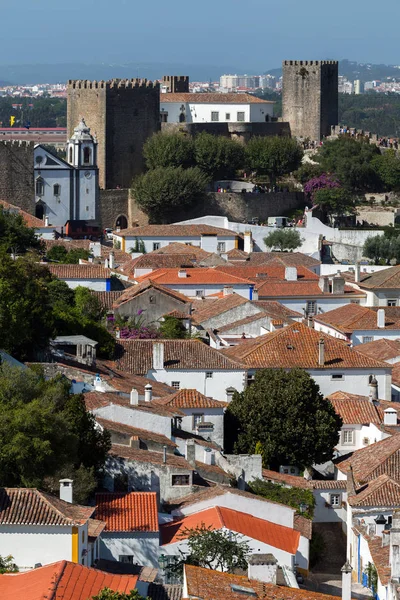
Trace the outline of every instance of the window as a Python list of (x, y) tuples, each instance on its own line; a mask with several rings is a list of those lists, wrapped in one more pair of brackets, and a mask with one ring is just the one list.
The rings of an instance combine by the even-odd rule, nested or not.
[(306, 312), (308, 316), (312, 316), (316, 315), (317, 309), (317, 305), (316, 301), (307, 301), (306, 306)]
[(134, 556), (132, 555), (119, 555), (119, 562), (129, 564), (133, 564)]
[(330, 503), (332, 507), (339, 507), (340, 505), (340, 501), (341, 497), (340, 494), (330, 494)]
[(237, 121), (240, 122), (244, 122), (245, 120), (245, 112), (237, 112)]
[(226, 121), (229, 121), (231, 116), (230, 113), (226, 113), (225, 117)]
[(198, 297), (204, 297), (204, 290), (196, 290), (195, 294), (197, 298)]
[(214, 122), (218, 122), (219, 120), (219, 112), (213, 111), (211, 113), (211, 121)]
[(363, 336), (362, 341), (362, 343), (369, 343), (373, 341), (373, 336)]
[(397, 306), (397, 299), (388, 299), (387, 302), (387, 306)]
[(39, 178), (36, 179), (36, 195), (41, 196), (45, 195), (44, 194), (44, 183), (43, 179), (39, 177)]
[(220, 252), (225, 252), (226, 248), (226, 246), (225, 242), (218, 242), (217, 247), (217, 251)]
[(83, 152), (83, 163), (86, 164), (90, 164), (91, 160), (91, 151), (89, 147), (84, 147)]
[(199, 424), (199, 423), (203, 422), (204, 418), (204, 414), (200, 414), (200, 413), (198, 414), (193, 414), (193, 422), (192, 429), (195, 430)]
[(190, 484), (190, 476), (188, 475), (172, 475), (172, 486), (186, 486)]
[(209, 379), (213, 377), (213, 372), (206, 372), (206, 378)]
[(175, 390), (179, 390), (180, 388), (180, 382), (178, 381), (173, 381), (171, 384), (171, 385)]
[(156, 304), (156, 296), (154, 295), (150, 295), (149, 298), (149, 303), (154, 304)]
[(72, 145), (69, 149), (69, 162), (72, 163), (73, 161), (73, 149)]
[(331, 375), (331, 380), (333, 381), (338, 380), (336, 381), (342, 380), (344, 379), (344, 375), (339, 373), (336, 373)]
[(354, 430), (350, 429), (344, 429), (342, 432), (342, 436), (343, 444), (349, 445), (353, 445), (354, 443)]
[(153, 243), (153, 251), (155, 251), (159, 249), (160, 249), (160, 243)]
[(60, 195), (61, 187), (59, 184), (54, 184), (53, 188), (53, 192), (54, 196), (58, 196)]
[(86, 543), (85, 542), (85, 532), (83, 529), (82, 534), (82, 544)]
[(352, 299), (351, 298), (350, 303), (359, 304), (360, 304), (360, 300), (358, 299)]

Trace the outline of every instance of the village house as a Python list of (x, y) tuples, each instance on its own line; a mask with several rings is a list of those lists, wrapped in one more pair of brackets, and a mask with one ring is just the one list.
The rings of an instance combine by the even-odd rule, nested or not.
[(126, 564), (158, 567), (159, 530), (156, 492), (145, 492), (117, 493), (96, 493), (96, 516), (103, 521), (106, 525), (101, 537), (100, 550), (101, 559), (118, 561)]
[(246, 368), (248, 372), (249, 381), (253, 380), (256, 370), (266, 368), (281, 368), (285, 369), (296, 368), (305, 369), (319, 386), (322, 393), (326, 396), (336, 391), (341, 391), (369, 396), (371, 380), (376, 380), (380, 397), (387, 400), (391, 399), (391, 366), (358, 353), (355, 349), (351, 348), (343, 341), (321, 333), (301, 323), (295, 323), (277, 331), (220, 351), (222, 355), (228, 357)]
[[(249, 265), (253, 265), (271, 263), (278, 265), (282, 265), (286, 267), (304, 267), (318, 275), (320, 274), (320, 270), (321, 262), (315, 258), (300, 252), (252, 252), (248, 254)], [(232, 258), (228, 259), (232, 261)]]
[(375, 306), (384, 307), (395, 307), (400, 306), (400, 264), (386, 269), (371, 273), (360, 273), (360, 266), (356, 265), (355, 273), (353, 277), (348, 277), (349, 283), (352, 287), (365, 293), (366, 297), (365, 305), (371, 307)]
[(22, 219), (25, 225), (30, 228), (34, 228), (36, 236), (44, 241), (53, 240), (55, 236), (56, 228), (48, 224), (47, 220), (39, 218), (28, 213), (20, 208), (0, 199), (0, 209), (6, 213), (9, 213), (15, 215), (19, 215)]
[(111, 279), (112, 271), (100, 264), (89, 263), (77, 264), (54, 264), (46, 263), (46, 265), (52, 275), (63, 281), (65, 281), (70, 288), (74, 289), (79, 286), (86, 287), (94, 291), (111, 291)]
[[(364, 343), (358, 346), (357, 351), (370, 357), (390, 364), (394, 364), (400, 361), (400, 340), (394, 339), (381, 338), (375, 341)], [(385, 309), (386, 314), (387, 309)]]
[(149, 225), (122, 230), (113, 232), (114, 245), (118, 245), (124, 252), (143, 252), (140, 248), (140, 243), (143, 244), (144, 253), (149, 253), (169, 245), (169, 244), (178, 242), (187, 246), (187, 251), (191, 251), (191, 246), (197, 246), (208, 253), (213, 252), (217, 252), (222, 253), (238, 247), (238, 242), (239, 236), (236, 232), (221, 228), (205, 225), (196, 224), (188, 225)]

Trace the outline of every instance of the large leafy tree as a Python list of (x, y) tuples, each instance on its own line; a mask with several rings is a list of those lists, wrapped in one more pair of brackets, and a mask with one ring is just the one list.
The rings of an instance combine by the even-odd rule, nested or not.
[(256, 136), (250, 139), (245, 149), (246, 155), (246, 160), (248, 167), (259, 175), (267, 175), (272, 185), (275, 185), (278, 178), (297, 170), (301, 165), (302, 160), (304, 153), (301, 147), (295, 139), (284, 137), (258, 137)]
[(376, 156), (373, 160), (373, 165), (377, 171), (387, 191), (400, 191), (400, 160), (395, 150), (390, 149), (382, 154)]
[(356, 198), (352, 192), (345, 188), (339, 187), (334, 187), (330, 188), (316, 190), (313, 196), (313, 204), (319, 207), (324, 216), (324, 220), (326, 220), (328, 215), (341, 215), (354, 212), (356, 204)]
[(265, 369), (256, 373), (255, 380), (244, 392), (235, 394), (227, 410), (226, 428), (227, 440), (234, 443), (235, 450), (240, 453), (253, 453), (258, 440), (262, 443), (263, 462), (266, 467), (277, 468), (283, 464), (291, 464), (306, 467), (329, 460), (338, 441), (342, 422), (335, 412), (331, 404), (323, 398), (318, 386), (306, 371), (295, 369), (288, 371), (281, 369)]
[(19, 254), (23, 254), (30, 250), (42, 250), (42, 243), (35, 234), (35, 230), (26, 226), (21, 215), (5, 209), (0, 205), (0, 249), (8, 253)]
[(297, 230), (290, 228), (284, 228), (280, 229), (276, 229), (268, 234), (263, 240), (267, 248), (276, 249), (280, 251), (292, 251), (300, 247), (302, 243), (302, 239), (300, 234)]
[(215, 136), (208, 133), (204, 132), (197, 135), (194, 140), (194, 153), (197, 166), (212, 179), (228, 179), (234, 177), (237, 170), (244, 167), (244, 147), (240, 142), (221, 136)]
[(193, 140), (190, 136), (177, 132), (168, 133), (164, 132), (159, 132), (148, 138), (143, 147), (143, 152), (146, 162), (147, 169), (153, 169), (169, 167), (177, 167), (181, 166), (185, 168), (194, 166), (194, 159)]
[(133, 184), (133, 192), (138, 205), (148, 214), (152, 222), (168, 222), (175, 219), (177, 212), (195, 205), (204, 195), (208, 181), (206, 175), (197, 167), (185, 169), (181, 167), (169, 167), (165, 168), (157, 168), (139, 176)]

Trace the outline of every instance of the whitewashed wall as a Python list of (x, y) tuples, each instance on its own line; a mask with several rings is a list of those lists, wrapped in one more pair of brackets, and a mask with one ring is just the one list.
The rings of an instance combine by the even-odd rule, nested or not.
[[(217, 294), (223, 291), (225, 285), (216, 283), (210, 284), (200, 283), (198, 284), (190, 283), (190, 277), (186, 278), (182, 278), (182, 282), (171, 284), (163, 284), (164, 287), (169, 288), (189, 297), (197, 297), (197, 291), (202, 291), (203, 295), (206, 296)], [(229, 287), (232, 287), (232, 290), (239, 295), (247, 299), (252, 300), (253, 298), (253, 285), (245, 284), (228, 283)]]
[(313, 492), (315, 503), (314, 516), (313, 521), (318, 523), (323, 522), (329, 523), (340, 522), (346, 525), (346, 521), (347, 515), (345, 506), (340, 505), (339, 507), (335, 507), (331, 506), (331, 494), (340, 494), (342, 502), (346, 503), (347, 498), (347, 494), (346, 490), (340, 489), (314, 489)]
[(125, 242), (125, 251), (129, 252), (130, 249), (135, 247), (137, 239), (144, 242), (146, 253), (154, 252), (154, 244), (159, 244), (160, 248), (167, 246), (172, 243), (177, 243), (188, 244), (188, 252), (190, 252), (190, 245), (201, 247), (207, 251), (216, 252), (217, 250), (217, 243), (221, 242), (225, 243), (225, 251), (227, 252), (236, 247), (236, 237), (235, 235), (223, 237), (217, 236), (211, 236), (207, 239), (209, 236), (170, 236), (166, 237), (154, 236), (149, 237), (143, 236), (135, 236), (135, 235), (124, 237), (119, 236), (118, 233), (114, 233), (113, 238), (121, 243), (121, 247), (123, 250)]
[[(391, 400), (391, 377), (390, 368), (386, 369), (339, 369), (324, 369), (316, 370), (306, 369), (320, 387), (321, 392), (324, 396), (328, 396), (334, 392), (338, 391), (342, 391), (354, 394), (369, 396), (369, 375), (374, 374), (378, 382), (378, 392), (379, 398), (386, 400)], [(333, 380), (331, 375), (343, 373), (343, 379), (339, 380)]]
[(210, 370), (213, 374), (213, 378), (207, 378), (206, 375), (207, 370), (180, 370), (176, 369), (160, 370), (156, 370), (150, 369), (146, 375), (149, 378), (172, 386), (172, 382), (180, 382), (180, 389), (195, 389), (205, 395), (218, 400), (227, 401), (227, 396), (226, 392), (227, 388), (232, 387), (240, 392), (244, 390), (246, 379), (246, 373), (245, 369), (236, 371), (232, 370)]
[(108, 532), (106, 531), (102, 533), (100, 544), (100, 555), (101, 559), (119, 561), (121, 556), (133, 556), (133, 562), (134, 564), (158, 568), (159, 536), (158, 532)]
[(249, 103), (230, 104), (217, 102), (213, 104), (209, 103), (179, 102), (163, 102), (161, 95), (160, 110), (168, 113), (168, 123), (179, 123), (179, 118), (181, 114), (181, 106), (185, 106), (186, 123), (212, 123), (211, 112), (219, 112), (219, 117), (218, 122), (238, 122), (237, 112), (244, 113), (244, 122), (265, 122), (266, 115), (273, 116), (273, 104)]
[(164, 416), (152, 413), (134, 409), (134, 407), (126, 407), (115, 404), (112, 404), (107, 406), (97, 408), (91, 411), (94, 414), (102, 418), (118, 423), (124, 424), (154, 432), (163, 435), (171, 439), (171, 418)]
[(209, 422), (213, 423), (214, 427), (212, 431), (208, 431), (204, 436), (222, 447), (224, 446), (224, 409), (222, 406), (221, 409), (204, 408), (194, 409), (179, 409), (187, 415), (181, 419), (181, 428), (185, 431), (195, 434), (197, 432), (193, 427), (193, 415), (200, 414), (204, 415), (203, 420), (205, 422)]
[(78, 286), (82, 286), (95, 291), (108, 291), (110, 284), (110, 279), (73, 279), (59, 278), (64, 281), (65, 281), (70, 288), (73, 289), (77, 288)]

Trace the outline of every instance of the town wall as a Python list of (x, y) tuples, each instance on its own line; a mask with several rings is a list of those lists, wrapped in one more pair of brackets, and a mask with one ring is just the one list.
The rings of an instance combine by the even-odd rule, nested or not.
[(235, 123), (220, 122), (196, 123), (162, 123), (161, 126), (162, 131), (169, 132), (179, 131), (188, 133), (192, 136), (205, 132), (213, 135), (220, 136), (229, 137), (245, 143), (254, 136), (270, 136), (291, 137), (290, 123), (278, 121), (269, 121), (271, 122)]
[(34, 174), (34, 144), (22, 141), (9, 141), (5, 142), (0, 142), (0, 199), (8, 202), (22, 209), (31, 214), (35, 215)]

